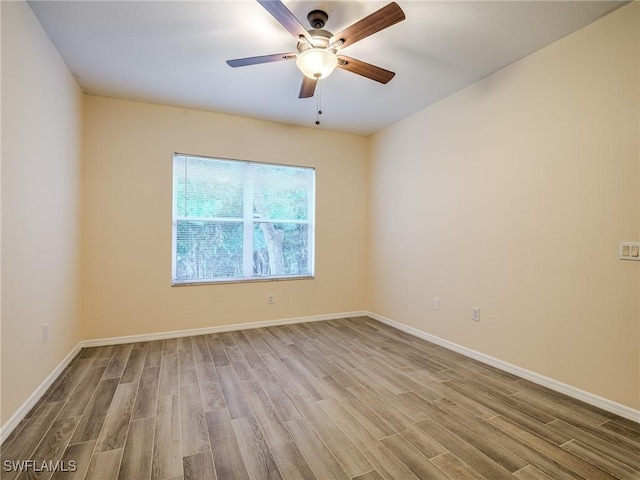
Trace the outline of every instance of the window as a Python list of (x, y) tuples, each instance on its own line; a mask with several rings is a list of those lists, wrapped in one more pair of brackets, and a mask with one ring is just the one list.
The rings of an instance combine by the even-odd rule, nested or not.
[(315, 170), (310, 168), (174, 154), (173, 175), (173, 257), (172, 284), (180, 284), (312, 277), (314, 261), (314, 196)]

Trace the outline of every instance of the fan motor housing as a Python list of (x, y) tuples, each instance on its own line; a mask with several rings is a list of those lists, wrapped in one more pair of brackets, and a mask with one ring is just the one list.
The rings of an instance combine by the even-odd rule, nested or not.
[(310, 45), (306, 41), (298, 42), (297, 47), (298, 52), (300, 53), (311, 48), (328, 48), (330, 44), (330, 39), (333, 35), (332, 33), (326, 30), (320, 29), (311, 29), (307, 31), (312, 38), (312, 44), (314, 45)]

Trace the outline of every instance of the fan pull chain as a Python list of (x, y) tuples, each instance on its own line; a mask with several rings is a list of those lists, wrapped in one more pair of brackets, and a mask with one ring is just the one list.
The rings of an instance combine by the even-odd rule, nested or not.
[(319, 117), (322, 113), (321, 106), (321, 83), (318, 79), (317, 84), (317, 93), (316, 97), (317, 101), (317, 112), (315, 124), (320, 125)]

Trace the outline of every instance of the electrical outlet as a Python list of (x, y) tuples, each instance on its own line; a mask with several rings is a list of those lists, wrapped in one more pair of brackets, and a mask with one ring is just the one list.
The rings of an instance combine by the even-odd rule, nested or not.
[(472, 307), (472, 315), (471, 317), (473, 321), (475, 321), (479, 322), (480, 320), (480, 308), (478, 307)]
[(43, 324), (42, 327), (42, 341), (45, 342), (48, 340), (49, 336), (49, 325), (47, 324)]
[(438, 298), (433, 298), (433, 306), (434, 310), (439, 311), (440, 309), (440, 299)]
[(275, 295), (271, 294), (269, 294), (267, 299), (267, 303), (270, 304), (274, 304), (275, 302)]

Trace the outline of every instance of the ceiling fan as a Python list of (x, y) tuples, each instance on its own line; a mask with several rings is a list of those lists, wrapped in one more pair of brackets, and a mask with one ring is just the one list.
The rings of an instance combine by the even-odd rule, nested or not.
[(297, 52), (283, 53), (229, 60), (227, 64), (232, 67), (237, 67), (295, 59), (298, 67), (304, 75), (298, 98), (308, 98), (314, 95), (317, 81), (330, 75), (336, 67), (365, 77), (386, 85), (396, 74), (383, 68), (337, 53), (342, 49), (405, 19), (404, 13), (397, 3), (392, 2), (336, 34), (323, 29), (328, 19), (327, 13), (321, 10), (313, 10), (306, 16), (312, 29), (306, 30), (286, 6), (279, 0), (257, 0), (277, 21), (297, 39)]

